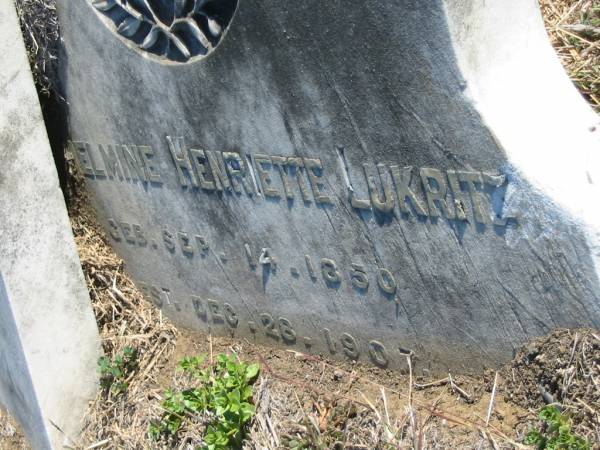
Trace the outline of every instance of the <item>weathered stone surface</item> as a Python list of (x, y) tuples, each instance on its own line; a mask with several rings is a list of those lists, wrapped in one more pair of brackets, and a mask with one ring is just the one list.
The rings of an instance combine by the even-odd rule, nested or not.
[(368, 361), (383, 366), (402, 368), (411, 350), (422, 368), (471, 370), (509, 360), (514, 347), (557, 326), (600, 325), (599, 282), (597, 269), (598, 181), (598, 138), (589, 129), (597, 119), (571, 87), (547, 41), (535, 2), (345, 0), (319, 1), (242, 0), (218, 48), (208, 56), (185, 63), (151, 53), (114, 33), (118, 26), (89, 4), (58, 0), (65, 47), (63, 86), (70, 105), (71, 150), (79, 157), (101, 219), (115, 245), (149, 298), (182, 326), (244, 336), (297, 349)]
[(0, 135), (0, 403), (10, 411), (21, 424), (35, 449), (63, 448), (64, 443), (71, 445), (79, 430), (88, 401), (96, 393), (98, 377), (96, 363), (100, 350), (99, 336), (80, 265), (33, 81), (13, 2), (2, 2), (0, 9)]

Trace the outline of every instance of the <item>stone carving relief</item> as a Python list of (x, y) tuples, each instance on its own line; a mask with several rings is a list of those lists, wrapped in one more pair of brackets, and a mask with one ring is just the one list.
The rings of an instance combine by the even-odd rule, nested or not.
[(238, 0), (90, 0), (95, 9), (113, 22), (116, 32), (141, 50), (158, 56), (164, 60), (184, 63), (207, 55), (217, 47), (236, 10)]

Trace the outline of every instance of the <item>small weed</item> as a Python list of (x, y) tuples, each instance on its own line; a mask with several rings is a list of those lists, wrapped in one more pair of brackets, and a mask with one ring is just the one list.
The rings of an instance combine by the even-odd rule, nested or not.
[(600, 6), (593, 6), (589, 9), (583, 10), (581, 13), (581, 22), (595, 27), (600, 27)]
[(160, 421), (150, 424), (149, 435), (155, 440), (165, 437), (175, 437), (186, 420), (202, 418), (208, 424), (202, 448), (208, 450), (219, 450), (239, 448), (243, 439), (246, 425), (255, 414), (255, 408), (252, 402), (252, 385), (258, 376), (259, 370), (258, 364), (248, 365), (237, 360), (237, 356), (221, 354), (217, 358), (217, 364), (213, 367), (203, 368), (204, 357), (184, 358), (179, 364), (178, 369), (189, 375), (199, 385), (182, 391), (167, 390), (162, 405), (164, 412)]
[(527, 445), (532, 445), (536, 446), (538, 450), (588, 450), (592, 447), (586, 440), (573, 434), (571, 427), (571, 420), (565, 415), (560, 412), (556, 407), (550, 406), (546, 406), (540, 413), (540, 418), (544, 423), (540, 430), (533, 430), (528, 433), (524, 442)]
[(112, 360), (105, 356), (99, 358), (98, 363), (101, 376), (100, 379), (101, 386), (106, 390), (110, 390), (115, 394), (122, 394), (128, 389), (128, 383), (124, 380), (138, 367), (137, 354), (137, 350), (132, 347), (125, 347), (122, 353), (118, 355)]

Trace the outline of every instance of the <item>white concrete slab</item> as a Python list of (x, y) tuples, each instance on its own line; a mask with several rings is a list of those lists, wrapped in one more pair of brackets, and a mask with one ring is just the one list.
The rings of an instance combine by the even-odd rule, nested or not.
[(98, 378), (96, 362), (100, 352), (99, 336), (77, 253), (33, 81), (30, 71), (14, 5), (8, 0), (0, 3), (0, 300), (0, 401), (21, 423), (33, 446), (38, 449), (61, 448), (76, 438), (88, 402), (96, 391)]

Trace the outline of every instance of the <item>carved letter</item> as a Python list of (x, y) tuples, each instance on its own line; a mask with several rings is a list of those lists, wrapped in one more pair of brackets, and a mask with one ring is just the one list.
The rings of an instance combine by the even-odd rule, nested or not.
[(105, 151), (103, 146), (99, 144), (98, 148), (104, 163), (105, 169), (108, 177), (112, 179), (118, 177), (121, 181), (124, 178), (121, 167), (113, 147), (112, 145), (107, 145), (107, 150)]
[(147, 181), (145, 172), (141, 166), (140, 162), (138, 161), (137, 152), (136, 146), (131, 144), (132, 150), (126, 145), (121, 145), (121, 152), (123, 159), (123, 166), (128, 168), (128, 171), (130, 175), (130, 179), (134, 180)]
[(378, 177), (381, 179), (383, 187), (383, 192), (385, 200), (382, 200), (380, 196), (380, 191), (373, 177), (369, 175), (368, 166), (367, 164), (362, 164), (369, 189), (371, 202), (374, 208), (375, 209), (383, 213), (388, 213), (392, 211), (395, 203), (391, 183), (384, 181), (389, 181), (387, 175), (382, 179), (382, 172), (386, 172), (386, 166), (382, 164), (377, 164)]
[(224, 318), (223, 314), (220, 313), (220, 306), (218, 302), (214, 300), (208, 299), (207, 302), (209, 311), (210, 311), (213, 323), (222, 323), (224, 322)]
[(465, 199), (462, 193), (463, 192), (461, 186), (456, 170), (448, 170), (447, 172), (449, 183), (450, 188), (453, 193), (455, 209), (456, 217), (459, 220), (465, 221), (468, 220), (467, 215), (467, 208)]
[(232, 328), (236, 328), (239, 322), (238, 316), (237, 315), (235, 311), (231, 305), (225, 302), (224, 307), (224, 314), (226, 321)]
[(194, 253), (194, 249), (193, 245), (191, 245), (189, 236), (187, 233), (183, 232), (178, 232), (177, 235), (179, 243), (180, 246), (183, 253), (192, 256)]
[(220, 152), (210, 151), (206, 152), (216, 188), (219, 191), (227, 191), (231, 190), (231, 184), (226, 171), (224, 162), (222, 154)]
[(190, 160), (186, 151), (183, 137), (178, 137), (172, 138), (167, 135), (168, 146), (177, 171), (179, 180), (181, 186), (185, 187), (189, 187), (188, 176), (193, 187), (198, 187), (198, 182)]
[(115, 220), (111, 218), (110, 217), (107, 221), (109, 226), (109, 233), (112, 238), (117, 242), (121, 241), (120, 230), (120, 229)]
[(162, 184), (162, 181), (160, 175), (156, 170), (156, 168), (153, 164), (152, 160), (154, 157), (154, 150), (149, 146), (143, 145), (141, 146), (137, 146), (138, 151), (140, 160), (144, 169), (146, 177), (146, 181), (149, 181), (153, 183)]
[(296, 175), (297, 180), (301, 193), (304, 202), (311, 202), (310, 192), (306, 181), (304, 177), (303, 170), (304, 164), (301, 158), (297, 157), (287, 157), (287, 166), (290, 168), (294, 168)]
[(175, 238), (171, 232), (166, 228), (164, 228), (162, 233), (163, 239), (165, 246), (169, 251), (174, 252), (175, 250)]
[(223, 157), (227, 171), (230, 177), (233, 188), (236, 193), (241, 194), (241, 187), (242, 185), (247, 194), (251, 196), (255, 194), (254, 185), (244, 160), (238, 153), (230, 152), (224, 152)]
[(475, 220), (479, 223), (486, 224), (491, 223), (490, 211), (491, 211), (490, 205), (482, 192), (478, 191), (475, 183), (479, 184), (483, 190), (483, 178), (481, 172), (461, 171), (456, 171), (460, 181), (467, 183), (468, 189), (471, 196)]
[(199, 318), (205, 321), (207, 320), (207, 310), (201, 298), (197, 296), (193, 295), (191, 296), (194, 309), (194, 310), (198, 318)]
[(215, 183), (212, 181), (207, 179), (206, 175), (209, 173), (209, 167), (207, 167), (208, 163), (204, 150), (198, 149), (190, 149), (190, 153), (192, 157), (192, 162), (198, 178), (200, 186), (203, 189), (211, 191), (215, 190)]
[(88, 150), (85, 142), (74, 141), (69, 141), (69, 146), (74, 156), (79, 162), (79, 164), (83, 171), (84, 175), (94, 179), (95, 174), (89, 158)]
[(210, 248), (208, 243), (204, 237), (196, 234), (195, 238), (198, 245), (201, 253), (205, 253), (208, 252), (209, 248)]
[[(451, 219), (455, 218), (453, 212), (449, 209), (446, 201), (447, 185), (445, 174), (438, 169), (428, 168), (421, 168), (420, 173), (421, 179), (426, 196), (430, 217), (439, 217), (438, 207), (436, 206), (436, 202), (446, 218)], [(432, 179), (437, 184), (437, 188), (431, 183)]]
[[(491, 202), (493, 206), (494, 218), (493, 224), (496, 226), (506, 226), (508, 220), (515, 217), (501, 217), (501, 210), (503, 206), (504, 201), (504, 197), (499, 198), (495, 199), (496, 195), (502, 193), (492, 193), (491, 198)], [(484, 183), (493, 187), (498, 188), (504, 185), (507, 181), (507, 176), (503, 174), (497, 175), (492, 174), (483, 172), (482, 174)], [(500, 199), (500, 202), (496, 201)]]
[(129, 223), (123, 222), (118, 223), (121, 227), (122, 232), (124, 237), (125, 237), (125, 241), (131, 244), (135, 244), (136, 240), (132, 233), (131, 225)]
[(140, 225), (138, 224), (132, 224), (133, 231), (137, 241), (138, 246), (146, 246), (147, 242), (143, 231)]
[(91, 164), (92, 169), (95, 174), (96, 177), (106, 177), (106, 173), (104, 169), (97, 167), (91, 150), (91, 146), (87, 143), (85, 143), (86, 150), (89, 157), (89, 160)]
[(249, 267), (253, 270), (256, 268), (256, 263), (254, 260), (250, 246), (247, 242), (244, 245), (245, 252), (248, 260)]
[(265, 196), (279, 198), (280, 194), (274, 186), (273, 188), (272, 181), (270, 174), (269, 175), (270, 170), (266, 169), (265, 166), (272, 166), (271, 158), (266, 155), (258, 154), (254, 156), (254, 160), (256, 164), (256, 169), (258, 173), (261, 184), (262, 190)]
[(401, 172), (399, 166), (393, 164), (390, 169), (396, 188), (399, 201), (400, 212), (408, 214), (411, 210), (407, 207), (406, 200), (410, 199), (414, 207), (417, 214), (423, 216), (427, 216), (428, 214), (424, 204), (421, 202), (410, 187), (410, 184), (412, 176), (412, 166), (404, 167)]
[(329, 204), (333, 204), (333, 202), (329, 196), (322, 191), (324, 185), (322, 181), (322, 173), (318, 175), (316, 171), (322, 172), (323, 168), (322, 163), (320, 159), (304, 158), (304, 166), (308, 175), (313, 191), (314, 196), (316, 203)]
[(272, 156), (271, 159), (273, 165), (277, 167), (282, 181), (286, 198), (291, 200), (295, 198), (294, 197), (293, 190), (288, 175), (285, 170), (285, 167), (287, 159), (286, 157), (276, 156)]

